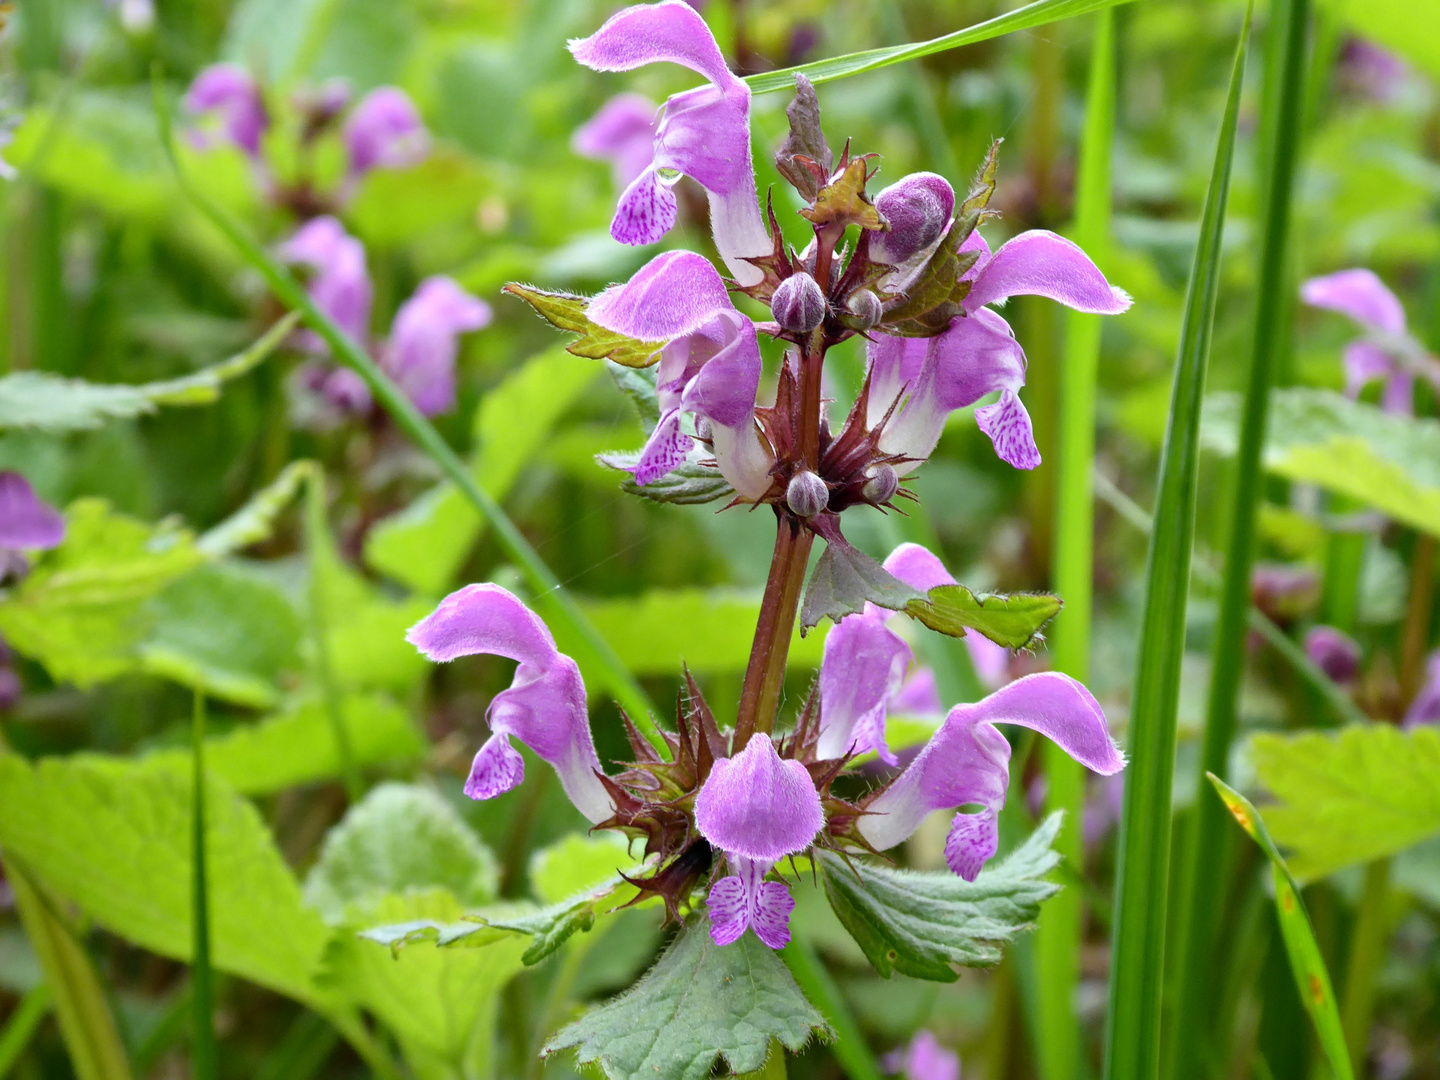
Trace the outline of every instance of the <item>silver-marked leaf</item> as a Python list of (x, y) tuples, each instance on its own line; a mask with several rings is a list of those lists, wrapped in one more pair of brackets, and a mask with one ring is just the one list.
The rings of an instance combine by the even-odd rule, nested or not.
[(959, 967), (988, 967), (1000, 962), (1002, 946), (1030, 927), (1041, 904), (1060, 888), (1043, 878), (1061, 859), (1052, 848), (1063, 816), (1057, 812), (1047, 819), (1024, 843), (1001, 862), (984, 869), (973, 884), (947, 870), (923, 872), (888, 868), (860, 858), (847, 861), (827, 852), (817, 853), (828, 899), (837, 916), (882, 977), (897, 971), (916, 978), (947, 982), (956, 981)]
[(594, 1009), (553, 1036), (542, 1049), (545, 1055), (574, 1046), (581, 1065), (598, 1062), (608, 1080), (706, 1080), (718, 1058), (723, 1057), (734, 1075), (758, 1070), (765, 1062), (773, 1039), (796, 1052), (816, 1033), (827, 1039), (831, 1033), (823, 1017), (804, 997), (781, 960), (751, 932), (729, 946), (716, 946), (710, 938), (708, 917), (698, 913), (691, 916), (656, 965), (626, 993)]
[(923, 595), (886, 571), (877, 561), (845, 542), (836, 529), (828, 539), (826, 548), (815, 565), (803, 602), (801, 620), (802, 634), (827, 617), (836, 623), (846, 615), (861, 612), (866, 601), (891, 610), (908, 610), (907, 604), (926, 601)]
[(643, 486), (634, 481), (632, 470), (639, 457), (639, 452), (609, 452), (595, 457), (600, 464), (625, 474), (625, 478), (621, 480), (621, 488), (627, 493), (658, 502), (686, 505), (703, 504), (723, 498), (732, 498), (736, 493), (716, 467), (689, 460), (663, 476)]
[(991, 640), (1012, 649), (1032, 648), (1043, 642), (1042, 629), (1062, 608), (1062, 600), (1050, 594), (1014, 594), (1008, 595), (978, 594), (959, 584), (933, 587), (926, 598), (909, 601), (904, 611), (933, 630), (954, 637), (963, 637), (968, 629), (975, 630)]
[(145, 384), (98, 384), (37, 371), (18, 371), (0, 378), (0, 430), (23, 428), (62, 432), (100, 428), (107, 420), (131, 418), (156, 412), (161, 405), (186, 406), (215, 402), (225, 381), (241, 376), (265, 359), (293, 328), (298, 317), (291, 315), (280, 321), (246, 350), (217, 364), (184, 377)]

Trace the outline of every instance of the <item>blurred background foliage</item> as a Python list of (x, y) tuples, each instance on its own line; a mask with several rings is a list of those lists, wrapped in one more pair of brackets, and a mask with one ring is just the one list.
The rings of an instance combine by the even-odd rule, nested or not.
[[(69, 537), (0, 603), (19, 688), (0, 708), (0, 848), (15, 862), (0, 901), (0, 1016), (20, 1017), (43, 980), (14, 867), (23, 866), (82, 939), (134, 1076), (187, 1076), (187, 740), (192, 692), (210, 698), (211, 869), (223, 1077), (355, 1076), (400, 1060), (415, 1076), (568, 1076), (569, 1061), (533, 1057), (547, 1030), (643, 971), (662, 939), (653, 908), (611, 916), (544, 965), (522, 969), (517, 939), (444, 953), (407, 951), (399, 963), (336, 928), (457, 914), (498, 900), (552, 903), (605, 876), (614, 860), (602, 841), (575, 837), (579, 821), (554, 782), (477, 805), (458, 792), (490, 696), (509, 682), (508, 664), (483, 659), (436, 671), (403, 642), (404, 630), (458, 583), (520, 580), (480, 521), (388, 421), (319, 423), (304, 414), (295, 350), (284, 347), (195, 407), (147, 409), (68, 431), (23, 418), (0, 429), (0, 467), (17, 469), (70, 518)], [(0, 184), (0, 368), (127, 384), (185, 377), (246, 347), (281, 315), (259, 278), (181, 198), (156, 135), (150, 72), (173, 100), (215, 59), (241, 62), (262, 81), (274, 121), (264, 149), (278, 177), (296, 171), (294, 95), (338, 78), (357, 92), (394, 84), (411, 94), (435, 141), (421, 164), (367, 174), (342, 220), (367, 247), (377, 333), (424, 276), (445, 272), (496, 309), (492, 325), (462, 340), (459, 406), (437, 421), (657, 702), (673, 696), (684, 661), (722, 717), (736, 702), (770, 550), (769, 526), (741, 510), (658, 506), (625, 496), (594, 454), (640, 445), (633, 409), (595, 363), (564, 354), (551, 329), (498, 289), (512, 279), (588, 293), (628, 276), (650, 254), (609, 240), (616, 190), (608, 166), (575, 155), (570, 134), (622, 87), (661, 100), (694, 79), (664, 64), (614, 78), (574, 65), (564, 43), (597, 27), (612, 5), (577, 0), (157, 0), (150, 25), (101, 0), (23, 0), (0, 39), (5, 158), (19, 175)], [(1100, 367), (1098, 472), (1143, 507), (1151, 501), (1188, 268), (1242, 5), (1238, 0), (1144, 0), (1120, 7), (1114, 239), (1103, 270), (1136, 298), (1129, 315), (1106, 321)], [(1372, 268), (1402, 297), (1417, 338), (1440, 345), (1440, 9), (1393, 0), (1316, 6), (1292, 244), (1294, 281), (1353, 265)], [(1092, 22), (1081, 18), (819, 87), (826, 133), (882, 158), (881, 182), (929, 168), (963, 186), (996, 136), (1005, 140), (989, 238), (1069, 223)], [(1050, 584), (1061, 324), (1052, 305), (1018, 299), (1009, 312), (1031, 360), (1027, 397), (1046, 466), (1023, 474), (999, 462), (965, 410), (914, 482), (922, 507), (909, 519), (852, 513), (850, 539), (880, 556), (901, 539), (928, 539), (973, 588), (1040, 589)], [(962, 1053), (968, 1077), (1034, 1076), (1028, 952), (947, 986), (873, 975), (818, 896), (801, 895), (796, 927), (821, 952), (873, 1046), (884, 1051), (926, 1026)], [(710, 0), (703, 12), (739, 71), (752, 72), (945, 33), (995, 14), (993, 0)], [(1396, 861), (1367, 1076), (1440, 1078), (1440, 849), (1431, 838)], [(1264, 47), (1251, 51), (1209, 383), (1218, 392), (1242, 387), (1254, 312)], [(1098, 507), (1093, 687), (1122, 740), (1142, 602), (1145, 535), (1104, 499)], [(1361, 551), (1353, 632), (1371, 658), (1364, 694), (1382, 720), (1404, 711), (1397, 666), (1418, 532), (1392, 524), (1371, 532)], [(1333, 550), (1318, 489), (1272, 476), (1260, 520), (1262, 560), (1321, 572)], [(1111, 868), (1104, 791), (1092, 802), (1087, 924), (1078, 1004), (1087, 1034), (1082, 1076), (1098, 1062)], [(271, 246), (295, 230), (236, 149), (182, 147), (188, 173)], [(1256, 648), (1241, 707), (1244, 730), (1284, 730), (1319, 723), (1316, 699), (1270, 649)], [(1347, 323), (1296, 304), (1294, 348), (1280, 362), (1281, 385), (1340, 389)], [(1237, 968), (1234, 1075), (1246, 1075), (1276, 1016), (1261, 1007), (1274, 960), (1247, 907), (1251, 966)], [(1181, 805), (1204, 711), (1212, 598), (1193, 596), (1181, 713)], [(1333, 972), (1352, 931), (1363, 871), (1351, 865), (1307, 892)], [(20, 1078), (71, 1075), (61, 1030), (43, 1013), (7, 1066)], [(1223, 549), (1228, 457), (1212, 453), (1202, 469), (1198, 544)], [(785, 133), (785, 94), (755, 99), (754, 134), (762, 190), (777, 179), (768, 158)], [(1397, 447), (1422, 497), (1440, 498), (1433, 439)], [(977, 692), (962, 651), (927, 642), (953, 702)], [(820, 658), (820, 632), (795, 643), (788, 701), (802, 696)], [(863, 353), (852, 343), (833, 353), (835, 397), (847, 401), (862, 377)], [(614, 707), (596, 700), (593, 723), (603, 759), (626, 755)], [(1275, 1077), (1308, 1075), (1307, 1030), (1292, 1006), (1294, 1057), (1266, 1060)], [(1365, 40), (1396, 50), (1403, 63), (1381, 86), (1359, 58)], [(666, 244), (710, 250), (692, 197)], [(834, 1055), (815, 1045), (791, 1066), (797, 1076), (838, 1076)], [(1320, 616), (1315, 595), (1273, 615), (1296, 636)], [(307, 527), (295, 492), (324, 483), (324, 527)], [(339, 140), (319, 144), (307, 169), (339, 177)], [(775, 186), (780, 224), (798, 241), (793, 191)], [(341, 708), (349, 750), (337, 749), (328, 703)]]

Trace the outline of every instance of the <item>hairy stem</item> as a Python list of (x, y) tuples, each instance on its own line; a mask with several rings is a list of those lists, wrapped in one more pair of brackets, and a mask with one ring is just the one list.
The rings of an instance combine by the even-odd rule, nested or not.
[(739, 753), (755, 731), (769, 732), (773, 726), (786, 666), (789, 645), (798, 611), (805, 571), (814, 534), (785, 510), (777, 512), (777, 539), (741, 696), (732, 753)]

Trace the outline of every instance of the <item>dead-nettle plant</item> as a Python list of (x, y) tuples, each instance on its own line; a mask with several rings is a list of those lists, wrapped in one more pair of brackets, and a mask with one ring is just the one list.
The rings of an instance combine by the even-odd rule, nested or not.
[[(656, 243), (677, 221), (676, 181), (687, 175), (707, 191), (714, 242), (730, 281), (703, 255), (678, 249), (656, 256), (630, 280), (589, 299), (515, 284), (507, 288), (557, 327), (580, 335), (570, 351), (603, 361), (640, 406), (649, 436), (639, 453), (604, 455), (603, 464), (626, 472), (625, 490), (657, 501), (771, 508), (777, 540), (736, 717), (716, 717), (687, 675), (664, 751), (629, 729), (635, 760), (612, 772), (596, 756), (580, 672), (538, 617), (498, 584), (473, 584), (454, 593), (411, 631), (410, 641), (437, 662), (485, 652), (518, 661), (514, 682), (489, 705), (490, 736), (476, 755), (465, 789), (474, 799), (491, 799), (520, 785), (525, 767), (513, 739), (553, 766), (574, 806), (594, 825), (641, 841), (647, 859), (627, 877), (636, 899), (659, 895), (691, 949), (707, 928), (714, 962), (750, 932), (773, 950), (787, 945), (794, 902), (781, 871), (805, 855), (822, 874), (831, 904), (878, 969), (949, 980), (957, 964), (994, 962), (993, 944), (1018, 930), (1052, 887), (1037, 880), (1054, 861), (1047, 851), (1030, 866), (1032, 891), (1005, 916), (975, 920), (985, 890), (969, 886), (998, 849), (998, 814), (1007, 793), (1010, 746), (995, 724), (1019, 725), (1041, 732), (1090, 769), (1108, 776), (1124, 767), (1096, 700), (1078, 681), (1057, 673), (1030, 674), (945, 714), (931, 672), (916, 667), (899, 616), (950, 636), (981, 635), (994, 650), (1031, 648), (1060, 603), (1054, 596), (979, 596), (956, 582), (932, 552), (906, 543), (881, 565), (845, 542), (841, 518), (851, 506), (892, 509), (935, 446), (950, 413), (999, 392), (974, 414), (1003, 461), (1028, 470), (1041, 462), (1022, 401), (1027, 360), (1005, 320), (989, 306), (1019, 293), (1046, 296), (1082, 312), (1116, 314), (1131, 304), (1074, 244), (1048, 231), (1024, 232), (992, 253), (980, 234), (996, 179), (996, 146), (961, 199), (938, 174), (911, 174), (871, 196), (877, 156), (828, 146), (813, 86), (800, 76), (776, 168), (800, 195), (813, 237), (801, 252), (785, 244), (769, 197), (762, 215), (751, 159), (750, 89), (728, 69), (708, 28), (686, 3), (673, 0), (625, 9), (570, 49), (583, 65), (612, 73), (666, 60), (700, 73), (709, 83), (669, 99), (651, 124), (634, 118), (612, 132), (628, 181), (610, 231), (623, 244)], [(777, 718), (789, 644), (798, 614), (805, 629), (831, 618), (819, 679), (792, 722)], [(957, 809), (943, 853), (953, 874), (908, 874), (877, 866), (871, 857), (901, 844), (933, 810)], [(837, 426), (821, 393), (827, 350), (858, 334), (868, 341), (868, 371), (858, 396)], [(931, 739), (902, 766), (885, 739), (889, 711), (935, 716)], [(772, 405), (757, 404), (762, 368), (758, 334), (788, 343)], [(622, 1072), (587, 1021), (560, 1040)], [(731, 302), (736, 291), (769, 308), (771, 320), (756, 324)], [(806, 564), (817, 535), (826, 545), (805, 588)], [(586, 145), (602, 153), (607, 132), (590, 125)], [(650, 148), (648, 159), (635, 154), (637, 129)], [(671, 977), (664, 959), (648, 979)]]

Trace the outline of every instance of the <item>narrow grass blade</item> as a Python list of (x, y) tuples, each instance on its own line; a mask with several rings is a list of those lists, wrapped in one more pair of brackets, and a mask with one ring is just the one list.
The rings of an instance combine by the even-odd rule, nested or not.
[(130, 1080), (133, 1075), (100, 979), (81, 944), (14, 860), (5, 860), (4, 871), (12, 890), (20, 921), (40, 961), (72, 1067), (78, 1080)]
[(1138, 667), (1132, 701), (1128, 766), (1118, 846), (1117, 877), (1104, 1073), (1105, 1080), (1149, 1080), (1159, 1074), (1163, 958), (1170, 848), (1171, 804), (1178, 700), (1196, 506), (1199, 422), (1219, 280), (1224, 214), (1228, 194), (1250, 18), (1248, 9), (1232, 74), (1186, 297), (1168, 424), (1161, 459), (1155, 522), (1147, 558), (1147, 591)]
[(309, 473), (305, 499), (305, 533), (310, 565), (309, 609), (316, 672), (335, 741), (336, 753), (348, 799), (354, 805), (364, 795), (364, 784), (355, 762), (352, 743), (346, 725), (339, 688), (334, 678), (329, 643), (327, 562), (335, 557), (326, 517), (325, 476), (318, 466)]
[(1032, 2), (1007, 13), (937, 38), (912, 44), (866, 50), (814, 62), (800, 66), (752, 75), (745, 79), (754, 94), (794, 90), (796, 74), (805, 74), (814, 84), (848, 77), (1050, 23), (1116, 6), (1131, 0), (1034, 0)]
[(192, 922), (193, 944), (192, 975), (192, 1074), (195, 1080), (217, 1080), (218, 1056), (213, 1022), (214, 1012), (214, 975), (210, 953), (209, 915), (206, 845), (204, 745), (206, 721), (204, 697), (198, 690), (194, 697), (192, 732), (193, 779), (192, 824)]
[[(1102, 317), (1071, 312), (1067, 317), (1065, 345), (1060, 376), (1060, 436), (1053, 576), (1055, 588), (1066, 605), (1051, 634), (1051, 650), (1056, 669), (1081, 681), (1088, 680), (1093, 582), (1095, 404)], [(1074, 1004), (1078, 978), (1083, 895), (1080, 889), (1065, 889), (1042, 908), (1035, 945), (1039, 1005), (1037, 1059), (1042, 1080), (1073, 1080), (1083, 1056)], [(1104, 270), (1111, 215), (1111, 164), (1115, 125), (1115, 53), (1113, 9), (1096, 13), (1076, 191), (1076, 215), (1072, 238)], [(1043, 747), (1046, 784), (1046, 812), (1064, 811), (1066, 823), (1055, 845), (1077, 874), (1083, 870), (1084, 769), (1048, 740)]]
[[(1273, 0), (1268, 56), (1279, 68), (1267, 72), (1264, 160), (1261, 254), (1251, 358), (1234, 473), (1234, 501), (1213, 648), (1207, 717), (1199, 770), (1225, 778), (1247, 652), (1256, 518), (1263, 499), (1261, 456), (1265, 441), (1271, 385), (1290, 336), (1291, 288), (1287, 266), (1291, 197), (1303, 114), (1308, 0)], [(1211, 967), (1223, 896), (1226, 830), (1220, 803), (1201, 795), (1192, 814), (1178, 880), (1176, 954), (1171, 974), (1175, 1005), (1172, 1050), (1177, 1076), (1196, 1075), (1199, 1044), (1209, 1030), (1204, 972)]]
[(1297, 884), (1272, 840), (1257, 810), (1251, 803), (1213, 774), (1207, 774), (1225, 808), (1266, 854), (1271, 864), (1278, 920), (1300, 997), (1315, 1026), (1320, 1043), (1338, 1080), (1354, 1080), (1331, 981), (1315, 937)]
[(835, 1032), (835, 1040), (829, 1047), (848, 1080), (881, 1080), (882, 1073), (866, 1042), (858, 1024), (837, 987), (812, 947), (800, 937), (792, 937), (790, 943), (779, 953), (806, 998), (818, 1009)]
[(360, 346), (351, 340), (310, 298), (295, 277), (239, 223), (190, 182), (175, 153), (170, 108), (157, 72), (152, 87), (161, 140), (183, 194), (262, 277), (287, 309), (301, 312), (305, 322), (327, 343), (334, 358), (357, 372), (394, 421), (438, 466), (489, 523), (506, 555), (516, 563), (535, 594), (535, 603), (564, 639), (582, 669), (603, 681), (636, 725), (664, 757), (669, 751), (652, 717), (655, 712), (644, 691), (507, 514), (477, 482), (469, 469), (423, 414)]
[(0, 1080), (4, 1080), (24, 1052), (35, 1032), (50, 1010), (52, 1001), (49, 986), (42, 982), (25, 993), (0, 1032)]

